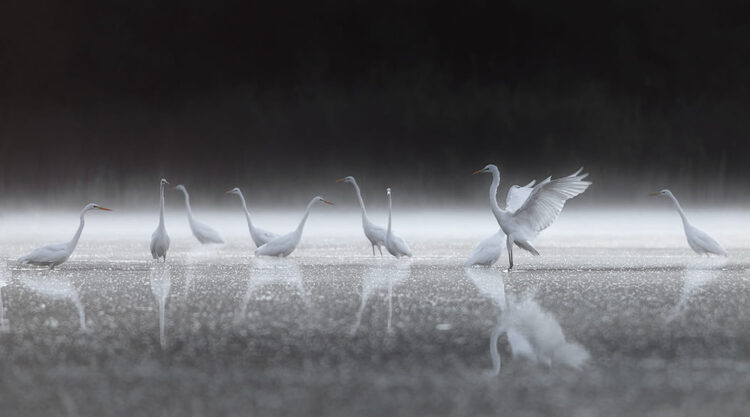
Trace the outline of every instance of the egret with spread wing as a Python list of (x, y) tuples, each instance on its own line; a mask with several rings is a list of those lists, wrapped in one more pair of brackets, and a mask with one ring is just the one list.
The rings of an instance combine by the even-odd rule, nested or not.
[(401, 238), (395, 235), (392, 229), (392, 204), (391, 189), (387, 187), (388, 211), (388, 224), (384, 243), (388, 252), (397, 258), (404, 256), (411, 257), (412, 255), (411, 251), (407, 243)]
[(375, 247), (377, 247), (382, 257), (382, 250), (381, 246), (385, 244), (385, 229), (374, 224), (368, 217), (360, 190), (358, 184), (353, 176), (346, 176), (348, 177), (338, 179), (337, 182), (344, 182), (351, 183), (355, 190), (361, 210), (362, 216), (362, 224), (365, 236), (370, 242), (372, 247), (373, 257), (375, 254)]
[(531, 242), (540, 232), (550, 226), (558, 216), (562, 210), (566, 201), (582, 193), (590, 186), (591, 182), (584, 180), (588, 174), (580, 174), (581, 169), (571, 175), (553, 180), (549, 177), (534, 186), (525, 202), (515, 211), (500, 208), (496, 200), (496, 193), (500, 180), (499, 168), (493, 164), (489, 164), (482, 169), (474, 172), (473, 174), (492, 173), (492, 181), (489, 192), (490, 207), (506, 237), (506, 246), (509, 257), (509, 270), (513, 267), (513, 244), (535, 255), (539, 255), (538, 251), (534, 248)]
[(79, 226), (71, 241), (63, 243), (52, 244), (41, 247), (18, 259), (19, 263), (41, 266), (48, 266), (51, 271), (54, 267), (66, 262), (76, 247), (85, 224), (84, 216), (88, 211), (97, 210), (110, 211), (112, 210), (93, 203), (89, 203), (84, 207), (80, 213), (80, 221)]
[(300, 241), (305, 224), (310, 212), (311, 208), (315, 203), (320, 202), (330, 205), (335, 205), (319, 196), (315, 196), (308, 204), (302, 219), (297, 228), (293, 231), (285, 235), (280, 236), (263, 245), (255, 250), (255, 255), (258, 256), (260, 255), (271, 256), (285, 257), (292, 253), (296, 248)]
[(159, 223), (156, 230), (153, 232), (150, 245), (150, 249), (153, 259), (163, 258), (164, 262), (166, 262), (166, 255), (170, 245), (170, 239), (165, 228), (164, 211), (164, 186), (169, 184), (167, 180), (162, 178), (160, 182), (160, 214)]
[(688, 243), (692, 250), (701, 255), (708, 255), (713, 254), (723, 256), (727, 256), (727, 252), (719, 243), (706, 233), (698, 229), (690, 224), (679, 202), (669, 189), (665, 189), (658, 192), (649, 194), (652, 196), (667, 196), (672, 200), (676, 208), (682, 219), (684, 230)]
[[(506, 235), (500, 228), (498, 232), (480, 242), (465, 262), (463, 266), (468, 267), (476, 265), (487, 266), (491, 266), (497, 262), (501, 254), (506, 242)], [(506, 197), (506, 208), (510, 211), (515, 211), (523, 204), (530, 194), (533, 186), (537, 182), (534, 180), (524, 186), (514, 185), (510, 187)]]
[(184, 185), (179, 184), (175, 189), (184, 192), (185, 201), (188, 217), (189, 225), (193, 234), (199, 242), (203, 244), (212, 243), (224, 243), (223, 239), (218, 232), (213, 229), (209, 226), (193, 218), (189, 194)]
[(257, 227), (252, 223), (249, 211), (248, 210), (244, 196), (239, 188), (234, 188), (226, 192), (226, 194), (233, 194), (239, 197), (243, 208), (251, 237), (256, 246), (259, 247), (278, 237), (278, 235), (269, 231)]

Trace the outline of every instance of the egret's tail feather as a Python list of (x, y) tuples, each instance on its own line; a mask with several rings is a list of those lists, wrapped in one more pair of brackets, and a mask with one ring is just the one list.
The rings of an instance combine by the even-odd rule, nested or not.
[(529, 242), (525, 241), (521, 241), (515, 240), (515, 244), (521, 248), (531, 253), (535, 256), (539, 256), (540, 254)]

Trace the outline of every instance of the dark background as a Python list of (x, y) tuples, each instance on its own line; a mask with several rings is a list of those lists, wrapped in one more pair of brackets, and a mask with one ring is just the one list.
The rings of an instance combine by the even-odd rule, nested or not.
[(66, 0), (9, 0), (0, 5), (0, 185), (5, 203), (33, 198), (51, 202), (77, 202), (95, 197), (121, 204), (153, 196), (160, 175), (221, 199), (219, 192), (238, 184), (269, 200), (289, 198), (290, 186), (306, 199), (338, 176), (355, 175), (372, 194), (388, 185), (401, 188), (408, 199), (449, 203), (463, 198), (484, 199), (487, 184), (467, 174), (494, 161), (511, 182), (566, 174), (584, 164), (596, 183), (586, 195), (592, 201), (630, 201), (644, 192), (668, 186), (695, 201), (744, 202), (750, 195), (747, 189), (750, 115), (750, 6), (746, 3), (631, 1), (598, 2), (390, 1), (188, 1), (112, 0), (81, 2)]

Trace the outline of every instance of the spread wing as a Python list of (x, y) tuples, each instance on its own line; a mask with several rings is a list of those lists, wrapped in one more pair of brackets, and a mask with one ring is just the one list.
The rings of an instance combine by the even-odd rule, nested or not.
[(512, 212), (514, 212), (520, 208), (527, 199), (531, 193), (536, 180), (532, 180), (531, 182), (524, 186), (513, 185), (509, 190), (506, 197), (506, 209)]
[(580, 174), (582, 168), (571, 175), (553, 180), (549, 177), (538, 184), (533, 188), (529, 196), (520, 208), (514, 212), (513, 216), (519, 224), (526, 226), (532, 233), (538, 233), (550, 226), (558, 216), (563, 208), (566, 201), (582, 193), (592, 184), (588, 181), (584, 181), (588, 173)]

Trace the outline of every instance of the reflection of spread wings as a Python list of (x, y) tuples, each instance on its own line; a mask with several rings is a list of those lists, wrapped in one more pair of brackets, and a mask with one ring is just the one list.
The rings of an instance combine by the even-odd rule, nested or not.
[(517, 222), (526, 226), (534, 233), (538, 233), (551, 225), (560, 213), (567, 200), (580, 194), (586, 190), (591, 183), (583, 180), (589, 173), (580, 174), (582, 168), (571, 175), (553, 180), (550, 176), (538, 184), (533, 188), (528, 198), (519, 209), (514, 212), (513, 216)]

